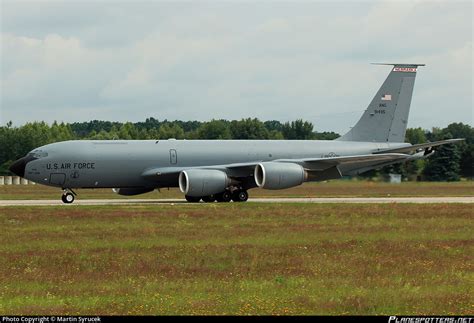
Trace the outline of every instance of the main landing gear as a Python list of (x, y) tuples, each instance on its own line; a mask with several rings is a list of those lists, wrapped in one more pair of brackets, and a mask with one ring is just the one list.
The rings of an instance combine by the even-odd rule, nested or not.
[(247, 201), (249, 196), (248, 197), (248, 192), (245, 190), (238, 190), (232, 193), (232, 200), (235, 202), (243, 202)]
[(216, 201), (219, 202), (228, 202), (232, 201), (237, 202), (244, 202), (248, 200), (248, 192), (244, 189), (234, 189), (233, 191), (229, 190), (225, 190), (224, 192), (208, 196), (198, 197), (190, 196), (186, 195), (185, 198), (188, 202), (195, 203), (200, 202), (201, 198), (203, 202), (211, 203)]
[(66, 204), (70, 204), (74, 202), (76, 194), (75, 192), (70, 189), (64, 189), (63, 192), (63, 194), (61, 198), (62, 202)]

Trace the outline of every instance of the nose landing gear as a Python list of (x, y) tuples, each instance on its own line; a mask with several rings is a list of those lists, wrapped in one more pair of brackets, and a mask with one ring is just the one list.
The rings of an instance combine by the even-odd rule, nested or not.
[(70, 189), (64, 189), (64, 190), (63, 194), (61, 198), (62, 202), (66, 204), (70, 204), (74, 202), (76, 194), (75, 192)]

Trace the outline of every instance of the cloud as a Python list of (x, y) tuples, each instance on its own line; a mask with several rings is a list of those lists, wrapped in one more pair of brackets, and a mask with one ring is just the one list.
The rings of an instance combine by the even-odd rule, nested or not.
[(301, 118), (313, 121), (317, 129), (343, 132), (354, 124), (388, 73), (387, 68), (371, 66), (370, 62), (404, 62), (427, 63), (426, 68), (421, 68), (417, 79), (409, 126), (443, 126), (453, 121), (472, 123), (472, 2), (380, 2), (216, 3), (168, 3), (158, 2), (109, 4), (105, 2), (3, 2), (2, 6), (1, 108), (0, 123), (12, 120), (17, 124), (33, 120), (81, 121), (95, 119), (139, 121), (151, 116), (161, 119), (195, 119), (259, 117), (264, 120), (277, 119), (284, 121)]

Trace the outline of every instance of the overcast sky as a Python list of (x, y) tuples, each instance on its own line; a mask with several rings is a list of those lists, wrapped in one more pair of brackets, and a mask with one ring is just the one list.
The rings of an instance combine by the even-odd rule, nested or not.
[(357, 121), (390, 70), (389, 66), (374, 66), (370, 62), (426, 63), (426, 67), (418, 68), (408, 127), (443, 127), (452, 122), (473, 123), (473, 63), (472, 50), (473, 6), (471, 1), (386, 1), (358, 2), (352, 1), (274, 2), (240, 1), (236, 2), (82, 1), (1, 1), (1, 98), (0, 121), (2, 125), (11, 120), (16, 125), (35, 120), (72, 122), (90, 120), (141, 121), (150, 116), (158, 119), (207, 120), (214, 118), (236, 119), (255, 117), (264, 120), (286, 121), (300, 118), (314, 122), (315, 130), (344, 132)]

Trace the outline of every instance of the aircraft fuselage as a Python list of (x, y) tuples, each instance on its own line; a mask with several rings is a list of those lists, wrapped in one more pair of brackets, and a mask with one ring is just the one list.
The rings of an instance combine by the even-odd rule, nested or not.
[(379, 150), (407, 146), (402, 143), (381, 143), (310, 140), (132, 140), (98, 141), (81, 140), (54, 143), (40, 147), (28, 154), (36, 158), (26, 163), (23, 177), (32, 181), (46, 185), (67, 188), (83, 188), (158, 187), (178, 187), (177, 176), (149, 177), (143, 176), (148, 169), (165, 168), (180, 168), (232, 164), (250, 162), (262, 162), (283, 159), (347, 156), (373, 153)]

